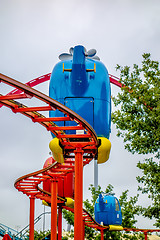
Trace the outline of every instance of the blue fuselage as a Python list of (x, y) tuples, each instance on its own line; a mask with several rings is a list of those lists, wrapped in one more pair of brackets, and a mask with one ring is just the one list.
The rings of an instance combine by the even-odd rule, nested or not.
[[(49, 96), (54, 99), (65, 105), (85, 119), (94, 129), (99, 137), (104, 137), (109, 138), (111, 121), (111, 101), (110, 82), (108, 72), (106, 68), (103, 63), (97, 60), (87, 59), (84, 54), (84, 49), (81, 45), (74, 48), (73, 60), (62, 61), (56, 64), (51, 75), (49, 91)], [(58, 111), (50, 111), (50, 117), (61, 116), (63, 115)], [(61, 125), (60, 121), (58, 125)]]
[(101, 193), (96, 201), (94, 209), (95, 215), (95, 219), (100, 225), (103, 221), (103, 224), (107, 226), (108, 225), (121, 225), (122, 223), (122, 218), (121, 207), (119, 202), (117, 198), (112, 195), (104, 195), (103, 197)]

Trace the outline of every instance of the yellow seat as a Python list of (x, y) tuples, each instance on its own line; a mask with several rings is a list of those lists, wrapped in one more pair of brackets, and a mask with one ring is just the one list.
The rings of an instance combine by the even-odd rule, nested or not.
[(65, 205), (68, 207), (73, 208), (74, 208), (74, 200), (71, 198), (66, 197), (65, 199), (66, 199)]
[(109, 231), (122, 231), (123, 229), (123, 227), (119, 225), (109, 225)]
[(55, 138), (51, 140), (49, 144), (49, 147), (52, 152), (52, 153), (54, 160), (60, 163), (64, 163), (63, 151), (59, 144), (59, 139), (57, 138)]
[(109, 158), (110, 151), (111, 147), (111, 143), (107, 138), (103, 137), (98, 137), (98, 140), (99, 138), (101, 144), (100, 145), (98, 148), (98, 156), (97, 163), (100, 164), (106, 162)]
[(44, 200), (42, 200), (42, 204), (46, 206), (51, 206), (51, 203), (49, 203)]

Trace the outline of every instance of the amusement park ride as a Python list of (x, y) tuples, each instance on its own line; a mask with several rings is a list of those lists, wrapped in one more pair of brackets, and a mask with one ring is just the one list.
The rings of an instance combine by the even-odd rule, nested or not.
[[(48, 74), (33, 80), (25, 84), (19, 82), (0, 73), (0, 82), (16, 88), (7, 95), (0, 95), (0, 100), (1, 106), (9, 107), (14, 113), (20, 113), (30, 118), (35, 123), (39, 123), (52, 133), (53, 138), (49, 145), (53, 156), (47, 159), (42, 169), (19, 178), (15, 182), (15, 188), (25, 194), (30, 198), (30, 240), (34, 240), (34, 206), (36, 198), (51, 206), (51, 240), (57, 239), (57, 217), (58, 219), (58, 240), (62, 239), (62, 208), (66, 209), (74, 213), (74, 240), (80, 240), (84, 239), (84, 225), (93, 228), (101, 232), (101, 239), (104, 239), (104, 230), (112, 231), (123, 230), (121, 225), (122, 221), (121, 208), (118, 200), (115, 196), (111, 195), (100, 194), (95, 204), (95, 220), (83, 207), (83, 167), (93, 159), (97, 160), (97, 164), (102, 164), (108, 160), (111, 146), (109, 139), (111, 120), (111, 97), (110, 82), (120, 87), (122, 87), (117, 78), (108, 75), (107, 69), (96, 55), (96, 50), (92, 49), (87, 52), (85, 48), (80, 45), (70, 49), (70, 54), (64, 53), (59, 56), (60, 60), (53, 69), (52, 74)], [(50, 80), (49, 95), (48, 96), (32, 88), (40, 83)], [(41, 106), (27, 106), (19, 102), (22, 99), (27, 99), (30, 105), (30, 98), (36, 98), (41, 102)], [(49, 111), (49, 117), (42, 116), (41, 111)]]

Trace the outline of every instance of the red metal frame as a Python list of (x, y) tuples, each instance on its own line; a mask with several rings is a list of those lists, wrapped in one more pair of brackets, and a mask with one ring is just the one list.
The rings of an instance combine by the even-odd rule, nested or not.
[[(101, 232), (101, 240), (104, 240), (104, 230), (109, 230), (109, 226), (103, 226), (99, 224), (91, 217), (89, 213), (82, 208), (83, 198), (83, 167), (91, 161), (95, 156), (97, 152), (98, 140), (94, 130), (85, 120), (63, 105), (38, 91), (30, 87), (35, 86), (40, 83), (50, 80), (50, 73), (33, 80), (27, 83), (26, 85), (4, 75), (0, 74), (0, 81), (16, 88), (5, 96), (0, 95), (0, 107), (3, 105), (10, 108), (14, 113), (18, 112), (32, 119), (32, 121), (40, 124), (59, 138), (64, 151), (65, 163), (62, 165), (58, 163), (54, 163), (43, 169), (26, 175), (16, 180), (15, 185), (16, 189), (27, 195), (30, 199), (30, 239), (34, 240), (34, 218), (35, 198), (37, 198), (45, 201), (51, 203), (51, 238), (52, 240), (57, 238), (57, 205), (61, 206), (58, 211), (59, 212), (58, 225), (58, 240), (60, 240), (62, 235), (62, 207), (70, 211), (74, 212), (75, 218), (75, 234), (74, 239), (80, 240), (84, 238), (84, 225), (94, 228)], [(57, 196), (58, 190), (57, 180), (74, 171), (75, 171), (75, 205), (74, 209), (65, 206), (63, 202), (66, 200)], [(28, 99), (34, 97), (42, 102), (43, 106), (34, 107), (30, 106), (26, 106), (16, 101), (18, 99)], [(47, 118), (40, 113), (42, 111), (56, 110), (56, 109), (64, 113), (65, 117), (61, 117)], [(40, 188), (39, 184), (49, 179), (52, 181), (51, 188), (51, 193), (45, 191)], [(74, 122), (73, 126), (67, 127), (66, 126), (58, 127), (56, 124), (57, 121), (72, 121)], [(64, 130), (72, 130), (83, 129), (85, 133), (81, 135), (71, 134), (65, 134)], [(160, 231), (160, 230), (129, 229), (128, 229), (123, 229), (126, 231), (143, 231), (146, 239), (147, 232)], [(111, 75), (110, 76), (110, 82), (120, 87), (122, 87), (117, 78)], [(71, 140), (77, 138), (76, 142)]]
[(83, 226), (83, 219), (82, 215), (83, 209), (83, 151), (81, 145), (79, 145), (74, 152), (75, 154), (75, 195), (74, 214), (74, 239), (77, 240), (82, 240), (84, 239)]
[(35, 205), (35, 197), (31, 196), (30, 199), (30, 217), (29, 232), (30, 240), (34, 240), (34, 219)]
[(130, 228), (126, 228), (122, 229), (125, 231), (138, 232), (143, 232), (145, 237), (145, 240), (147, 240), (147, 234), (149, 233), (156, 232), (160, 232), (160, 229), (144, 229)]
[(58, 183), (56, 179), (52, 179), (54, 180), (51, 180), (51, 240), (53, 240), (57, 239), (57, 199), (58, 187)]
[(115, 85), (121, 88), (122, 86), (123, 85), (119, 82), (119, 78), (110, 74), (109, 73), (110, 82)]
[(58, 211), (58, 240), (61, 240), (62, 238), (62, 208), (63, 207), (59, 206)]

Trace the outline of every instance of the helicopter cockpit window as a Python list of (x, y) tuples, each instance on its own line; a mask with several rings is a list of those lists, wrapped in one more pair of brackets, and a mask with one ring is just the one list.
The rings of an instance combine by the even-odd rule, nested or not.
[(115, 209), (116, 211), (120, 211), (118, 201), (115, 197)]

